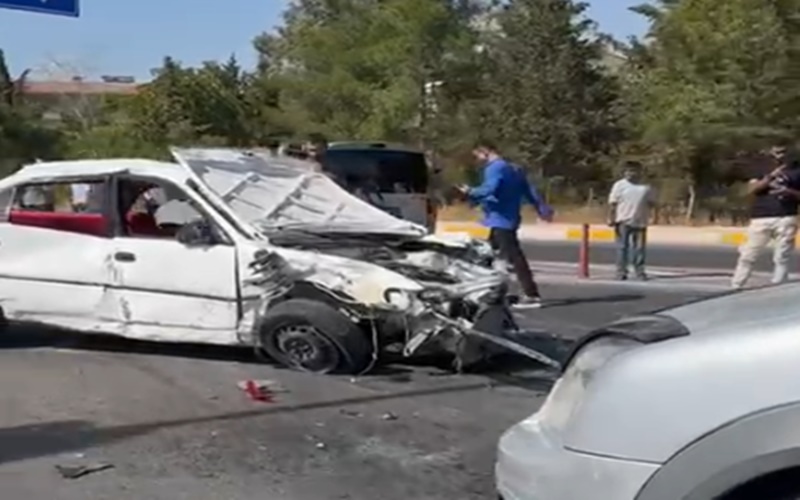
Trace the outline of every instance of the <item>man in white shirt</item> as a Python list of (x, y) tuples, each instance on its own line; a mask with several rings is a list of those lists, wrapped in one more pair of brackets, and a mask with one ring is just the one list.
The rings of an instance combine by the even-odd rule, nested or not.
[(615, 230), (618, 249), (616, 278), (620, 280), (626, 280), (628, 275), (628, 265), (632, 262), (637, 279), (647, 280), (645, 271), (646, 237), (650, 209), (654, 204), (654, 195), (650, 186), (641, 182), (642, 166), (637, 162), (626, 162), (624, 170), (624, 178), (616, 181), (611, 190), (608, 201), (609, 207), (608, 222)]
[(74, 183), (70, 185), (71, 191), (71, 202), (74, 212), (85, 212), (88, 206), (91, 186), (89, 184), (81, 183)]

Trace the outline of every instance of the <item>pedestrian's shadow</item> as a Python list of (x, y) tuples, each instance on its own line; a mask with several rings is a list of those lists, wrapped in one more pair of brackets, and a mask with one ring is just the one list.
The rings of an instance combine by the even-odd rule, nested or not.
[(714, 272), (694, 273), (690, 272), (682, 274), (677, 274), (661, 276), (657, 276), (650, 279), (653, 281), (664, 281), (680, 279), (703, 278), (729, 278), (733, 275), (729, 272), (721, 272)]
[(545, 304), (545, 309), (556, 307), (560, 307), (596, 303), (610, 303), (627, 302), (641, 300), (646, 297), (642, 294), (614, 294), (592, 297), (564, 299), (547, 300)]

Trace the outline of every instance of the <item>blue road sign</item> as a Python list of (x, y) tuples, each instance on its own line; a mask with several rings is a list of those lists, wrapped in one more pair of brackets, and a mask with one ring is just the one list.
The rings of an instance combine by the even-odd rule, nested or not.
[(0, 8), (4, 8), (34, 12), (46, 14), (67, 16), (72, 17), (79, 17), (80, 12), (79, 3), (80, 0), (0, 0)]

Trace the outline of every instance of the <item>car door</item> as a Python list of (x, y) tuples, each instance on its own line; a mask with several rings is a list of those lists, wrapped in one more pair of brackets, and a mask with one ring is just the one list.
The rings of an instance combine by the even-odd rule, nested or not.
[[(116, 271), (114, 286), (128, 323), (127, 336), (150, 340), (228, 344), (237, 344), (236, 330), (238, 315), (238, 289), (236, 277), (236, 249), (232, 243), (189, 245), (178, 242), (174, 229), (193, 218), (204, 218), (214, 225), (210, 208), (182, 187), (162, 181), (144, 179), (166, 195), (164, 208), (171, 203), (178, 206), (177, 214), (183, 221), (161, 221), (162, 233), (137, 234), (127, 224), (130, 214), (119, 213), (120, 224), (113, 240), (112, 260)], [(143, 182), (141, 178), (122, 176), (115, 182), (119, 211), (131, 208), (120, 202), (125, 196), (120, 196), (132, 182)], [(158, 219), (158, 212), (153, 216)]]
[[(108, 263), (112, 250), (111, 224), (103, 210), (91, 212), (76, 210), (69, 197), (71, 181), (58, 182), (19, 184), (0, 193), (0, 306), (8, 319), (39, 322), (55, 326), (86, 331), (101, 331), (116, 332), (120, 326), (121, 312), (109, 292), (111, 273)], [(76, 179), (99, 192), (106, 190), (109, 184), (107, 178)]]

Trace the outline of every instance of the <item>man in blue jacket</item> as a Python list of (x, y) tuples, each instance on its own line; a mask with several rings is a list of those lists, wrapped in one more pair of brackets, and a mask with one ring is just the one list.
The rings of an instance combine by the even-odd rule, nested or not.
[(541, 306), (541, 298), (537, 284), (534, 280), (526, 257), (521, 248), (517, 233), (521, 222), (521, 206), (525, 201), (534, 206), (540, 218), (548, 222), (552, 221), (553, 210), (541, 200), (534, 186), (529, 183), (523, 170), (502, 158), (497, 148), (491, 142), (483, 141), (478, 143), (473, 151), (474, 156), (484, 164), (482, 185), (471, 188), (462, 185), (461, 190), (473, 204), (480, 205), (485, 215), (483, 224), (490, 229), (490, 244), (499, 254), (501, 259), (511, 263), (524, 293), (516, 307), (536, 308)]

